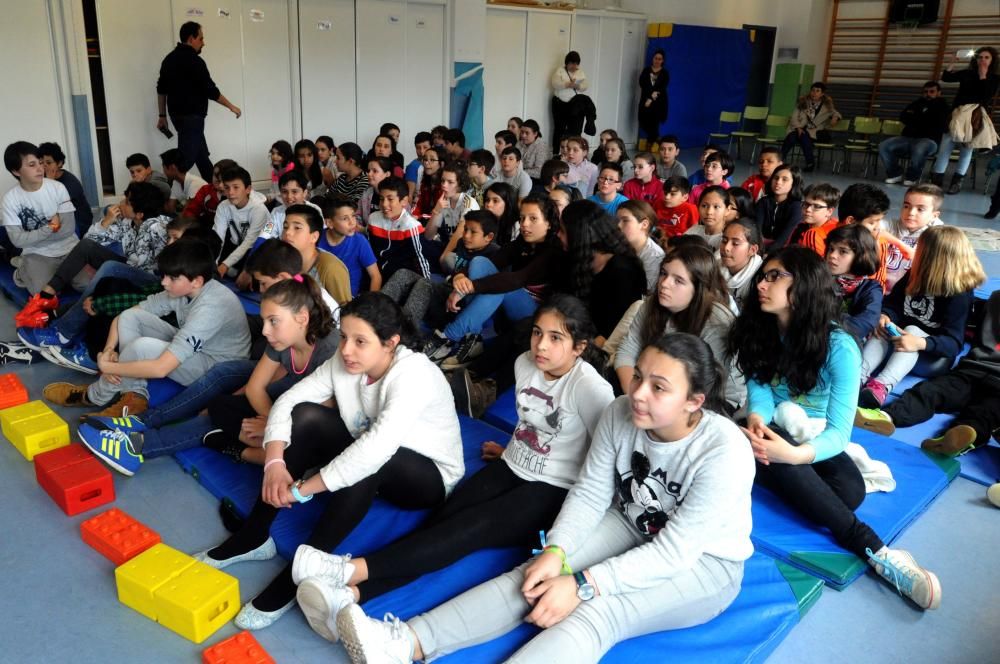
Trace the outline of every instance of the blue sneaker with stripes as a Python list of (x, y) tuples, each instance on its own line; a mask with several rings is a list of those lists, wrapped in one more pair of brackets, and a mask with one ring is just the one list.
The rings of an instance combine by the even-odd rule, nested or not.
[(88, 416), (84, 421), (85, 424), (99, 431), (104, 430), (117, 430), (122, 431), (129, 435), (136, 433), (145, 433), (146, 427), (142, 420), (138, 417), (133, 415), (129, 415), (126, 408), (122, 416), (118, 417), (92, 416)]
[(82, 424), (78, 429), (78, 435), (83, 443), (94, 455), (117, 471), (127, 476), (133, 476), (139, 469), (143, 462), (143, 456), (135, 451), (129, 434), (122, 430), (108, 429), (99, 429), (87, 424)]

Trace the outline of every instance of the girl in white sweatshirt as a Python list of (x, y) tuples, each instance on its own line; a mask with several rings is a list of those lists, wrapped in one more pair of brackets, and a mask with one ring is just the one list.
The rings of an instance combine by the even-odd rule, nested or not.
[[(218, 569), (244, 560), (268, 560), (277, 554), (269, 529), (279, 511), (327, 490), (334, 493), (307, 544), (325, 552), (331, 550), (363, 520), (376, 495), (405, 509), (424, 509), (440, 505), (465, 472), (460, 431), (452, 394), (443, 373), (422, 354), (410, 351), (411, 328), (401, 309), (386, 295), (367, 291), (341, 309), (341, 347), (333, 357), (285, 393), (272, 406), (263, 440), (266, 455), (262, 493), (242, 528), (217, 547), (201, 554), (198, 558)], [(268, 626), (294, 605), (295, 587), (290, 564), (253, 601), (244, 606), (234, 622), (243, 629), (257, 629)], [(320, 472), (306, 480), (302, 473), (321, 465)]]
[(728, 607), (740, 590), (744, 561), (752, 554), (750, 496), (754, 473), (753, 455), (735, 424), (707, 408), (720, 407), (723, 375), (707, 344), (691, 334), (670, 333), (646, 347), (638, 359), (627, 395), (616, 400), (603, 413), (583, 469), (558, 516), (541, 555), (505, 574), (485, 583), (404, 624), (388, 615), (384, 622), (367, 618), (358, 604), (349, 604), (336, 616), (340, 635), (353, 661), (405, 662), (435, 658), (506, 633), (526, 621), (544, 629), (510, 658), (508, 662), (597, 662), (616, 642), (653, 632), (683, 628), (708, 622)]

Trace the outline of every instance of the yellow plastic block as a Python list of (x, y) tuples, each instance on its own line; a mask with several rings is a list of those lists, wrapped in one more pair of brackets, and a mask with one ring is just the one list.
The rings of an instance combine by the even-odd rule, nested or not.
[(171, 579), (156, 591), (158, 618), (160, 624), (196, 643), (200, 643), (235, 616), (240, 608), (238, 579), (201, 562), (196, 562), (178, 576)]
[(163, 544), (159, 543), (115, 569), (115, 575), (119, 599), (122, 603), (154, 621), (158, 619), (158, 611), (155, 593), (167, 582), (180, 575), (183, 571), (197, 562), (191, 556)]
[(69, 431), (67, 423), (41, 401), (34, 401), (0, 411), (0, 427), (4, 435), (25, 458), (30, 461), (37, 455), (69, 444)]
[(240, 608), (238, 580), (160, 542), (117, 568), (115, 574), (119, 599), (125, 605), (196, 643), (200, 643), (235, 616)]

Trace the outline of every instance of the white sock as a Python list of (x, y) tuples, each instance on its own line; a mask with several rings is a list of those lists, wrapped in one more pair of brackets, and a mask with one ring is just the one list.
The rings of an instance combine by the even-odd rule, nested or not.
[(355, 565), (352, 563), (344, 563), (344, 573), (343, 582), (346, 586), (348, 584), (356, 569)]

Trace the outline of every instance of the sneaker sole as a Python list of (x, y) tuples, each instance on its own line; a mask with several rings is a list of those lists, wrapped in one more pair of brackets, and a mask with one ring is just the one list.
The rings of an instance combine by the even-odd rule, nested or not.
[(46, 346), (39, 352), (48, 360), (54, 364), (90, 375), (98, 375), (99, 371), (91, 369), (82, 365), (73, 362), (65, 358), (58, 351), (56, 347)]
[(882, 403), (877, 398), (872, 390), (866, 388), (861, 390), (858, 400), (858, 406), (863, 408), (876, 409), (881, 409)]
[[(361, 620), (368, 620), (361, 608), (356, 604), (347, 607), (338, 613), (335, 620), (340, 639), (351, 660), (352, 664), (368, 664), (370, 660), (365, 652), (364, 645), (361, 641), (358, 631), (359, 625), (355, 613), (362, 612)], [(375, 660), (371, 660), (374, 664)]]
[(19, 332), (17, 332), (18, 339), (27, 347), (37, 352), (41, 353), (46, 346), (37, 345), (30, 342)]
[(977, 436), (975, 430), (967, 425), (958, 425), (947, 430), (941, 437), (926, 439), (920, 444), (922, 449), (948, 456), (954, 456), (966, 450), (973, 445)]
[(79, 430), (77, 436), (85, 447), (96, 457), (101, 461), (123, 475), (130, 477), (134, 476), (134, 472), (122, 466), (112, 459), (106, 456), (101, 452), (93, 447), (91, 445), (84, 436), (80, 435)]
[(330, 629), (327, 622), (330, 618), (329, 611), (329, 601), (322, 589), (309, 580), (305, 580), (298, 588), (296, 595), (297, 601), (311, 628), (322, 637), (330, 642), (335, 643), (339, 641), (339, 636)]
[(881, 420), (870, 420), (861, 413), (856, 411), (854, 422), (855, 427), (866, 429), (884, 436), (892, 436), (895, 432), (896, 428), (892, 422)]

